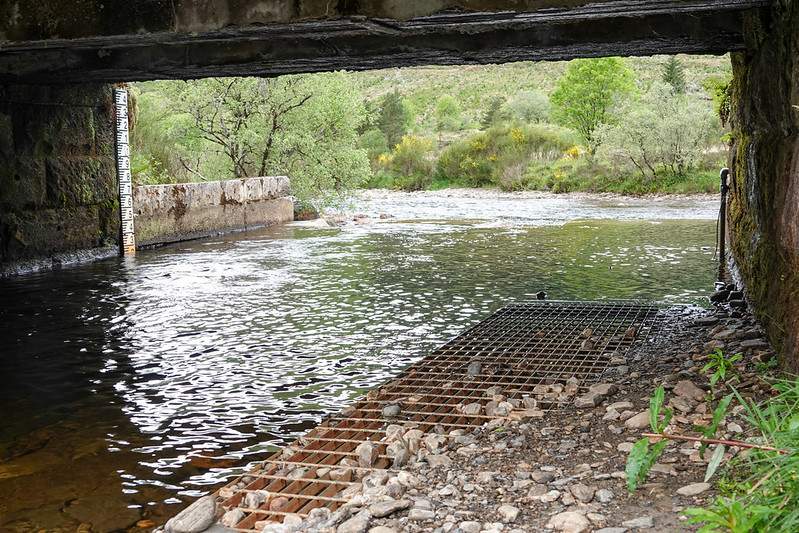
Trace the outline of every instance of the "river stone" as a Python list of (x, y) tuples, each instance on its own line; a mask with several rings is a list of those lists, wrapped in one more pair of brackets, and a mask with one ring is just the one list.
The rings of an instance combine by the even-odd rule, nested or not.
[(410, 458), (410, 452), (404, 442), (397, 440), (389, 444), (386, 449), (386, 455), (392, 458), (392, 463), (393, 467), (398, 468), (404, 466)]
[(566, 533), (582, 533), (586, 531), (590, 528), (590, 522), (581, 512), (575, 511), (568, 511), (566, 512), (560, 513), (551, 517), (546, 527)]
[(342, 523), (336, 530), (337, 533), (365, 533), (368, 528), (370, 517), (369, 512), (364, 510)]
[(259, 507), (266, 500), (268, 496), (268, 492), (264, 491), (254, 491), (246, 494), (244, 498), (243, 503), (244, 507), (255, 509)]
[(222, 525), (233, 528), (244, 518), (245, 514), (241, 509), (235, 508), (226, 512), (223, 516), (220, 521)]
[(477, 376), (481, 374), (482, 366), (480, 361), (471, 361), (467, 367), (467, 374), (473, 377)]
[(390, 501), (380, 502), (370, 505), (368, 509), (371, 515), (376, 518), (382, 518), (390, 515), (396, 512), (409, 508), (412, 503), (408, 500), (396, 500), (394, 501)]
[(385, 418), (391, 418), (399, 416), (401, 412), (401, 407), (397, 404), (390, 404), (383, 407), (382, 412), (382, 416)]
[(471, 403), (461, 406), (460, 410), (463, 414), (470, 415), (475, 415), (480, 414), (482, 407), (481, 403), (475, 402)]
[(372, 443), (368, 441), (364, 441), (356, 447), (355, 451), (358, 455), (358, 466), (365, 468), (371, 468), (379, 455), (377, 447)]
[(216, 513), (216, 505), (215, 498), (211, 495), (200, 498), (167, 522), (164, 529), (168, 533), (198, 533), (205, 530), (213, 523)]
[(424, 439), (425, 446), (427, 450), (434, 453), (445, 446), (447, 439), (444, 435), (428, 434)]

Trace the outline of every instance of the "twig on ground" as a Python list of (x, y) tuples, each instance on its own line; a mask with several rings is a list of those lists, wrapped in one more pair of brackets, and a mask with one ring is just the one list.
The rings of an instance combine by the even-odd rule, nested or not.
[(774, 451), (783, 454), (790, 454), (788, 450), (779, 449), (774, 447), (749, 443), (742, 441), (719, 439), (712, 439), (708, 438), (674, 434), (660, 433), (643, 433), (641, 436), (653, 438), (664, 438), (670, 440), (677, 440), (699, 442), (707, 444), (722, 444), (742, 448), (760, 449), (766, 451)]

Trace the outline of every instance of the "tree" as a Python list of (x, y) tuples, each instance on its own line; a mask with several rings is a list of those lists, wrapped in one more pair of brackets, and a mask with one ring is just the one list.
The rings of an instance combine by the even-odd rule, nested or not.
[[(308, 75), (286, 76), (271, 79), (243, 78), (224, 78), (179, 82), (172, 81), (150, 82), (146, 100), (151, 102), (150, 92), (160, 93), (158, 116), (152, 113), (140, 115), (153, 122), (136, 135), (139, 149), (145, 140), (165, 143), (180, 161), (185, 172), (203, 179), (285, 174), (290, 176), (293, 193), (299, 201), (317, 205), (335, 202), (367, 178), (370, 172), (367, 152), (358, 145), (358, 131), (367, 116), (361, 99), (344, 72)], [(151, 157), (159, 151), (148, 148), (141, 151), (150, 154), (151, 160), (139, 158), (146, 178), (165, 166)], [(167, 132), (161, 137), (151, 134), (162, 129)]]
[(383, 97), (382, 104), (378, 121), (378, 127), (384, 134), (390, 147), (392, 147), (399, 143), (410, 127), (413, 120), (413, 115), (401, 94), (397, 89)]
[(505, 102), (505, 98), (501, 96), (494, 96), (489, 102), (485, 112), (481, 121), (481, 125), (482, 129), (487, 130), (495, 123), (501, 120), (503, 108)]
[(535, 123), (546, 122), (550, 113), (550, 104), (547, 96), (539, 91), (519, 91), (509, 100), (505, 106), (510, 116), (523, 122), (530, 123)]
[(686, 90), (686, 84), (684, 70), (681, 61), (675, 56), (670, 56), (663, 68), (662, 79), (663, 82), (671, 86), (674, 92), (678, 94), (684, 94)]
[(299, 94), (311, 93), (313, 97), (304, 104), (291, 110), (286, 116), (286, 127), (276, 139), (267, 167), (270, 174), (287, 174), (291, 180), (292, 193), (300, 200), (318, 207), (338, 203), (354, 189), (367, 180), (371, 172), (367, 152), (358, 145), (358, 130), (366, 118), (366, 111), (359, 94), (354, 89), (346, 74), (341, 71), (311, 75), (295, 76), (300, 81), (296, 89)]
[(602, 124), (612, 121), (611, 109), (614, 103), (622, 96), (631, 92), (633, 88), (633, 73), (620, 58), (611, 57), (594, 59), (579, 59), (571, 61), (551, 97), (558, 121), (578, 132), (592, 155), (596, 152), (599, 140), (595, 136), (596, 129)]
[(450, 131), (458, 129), (462, 125), (461, 110), (459, 104), (453, 97), (446, 95), (441, 97), (437, 101), (435, 111), (436, 125), (436, 129), (439, 133), (445, 131)]
[(664, 173), (681, 180), (693, 168), (718, 131), (718, 123), (711, 107), (707, 102), (674, 92), (672, 86), (657, 82), (638, 99), (625, 102), (618, 111), (626, 118), (617, 124), (601, 126), (596, 133), (602, 138), (602, 155), (621, 164), (630, 164), (647, 180), (654, 180)]
[[(306, 88), (300, 89), (300, 79), (295, 76), (270, 79), (244, 78), (213, 78), (189, 81), (179, 88), (176, 95), (179, 108), (191, 117), (199, 136), (218, 148), (229, 161), (231, 173), (237, 178), (259, 175), (264, 175), (277, 137), (286, 127), (286, 117), (292, 111), (302, 106), (311, 99), (312, 93)], [(182, 164), (191, 172), (201, 174), (197, 168), (193, 168), (183, 159)]]

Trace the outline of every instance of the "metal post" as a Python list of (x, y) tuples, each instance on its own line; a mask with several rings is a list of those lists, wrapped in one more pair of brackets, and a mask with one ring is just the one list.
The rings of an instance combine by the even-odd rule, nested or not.
[(728, 181), (729, 173), (729, 169), (725, 167), (721, 169), (720, 176), (720, 201), (719, 224), (719, 231), (717, 237), (719, 256), (719, 260), (718, 281), (723, 283), (726, 270), (726, 212), (727, 194), (729, 190), (729, 185)]
[(128, 122), (128, 94), (126, 89), (113, 89), (115, 116), (115, 142), (116, 164), (119, 192), (120, 217), (121, 221), (120, 249), (121, 255), (134, 255), (136, 250), (134, 224), (132, 180), (130, 164), (130, 156)]

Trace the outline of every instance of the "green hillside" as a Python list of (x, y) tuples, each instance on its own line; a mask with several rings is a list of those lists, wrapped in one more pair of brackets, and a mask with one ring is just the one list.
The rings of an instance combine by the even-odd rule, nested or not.
[(725, 160), (724, 129), (720, 119), (731, 71), (729, 56), (658, 56), (476, 66), (441, 66), (288, 76), (271, 79), (240, 78), (132, 83), (135, 123), (132, 132), (133, 170), (136, 183), (159, 183), (234, 178), (262, 174), (290, 174), (298, 197), (312, 202), (321, 197), (334, 201), (354, 186), (385, 187), (411, 190), (455, 186), (521, 189), (608, 191), (628, 193), (709, 191), (715, 187), (718, 168)]

